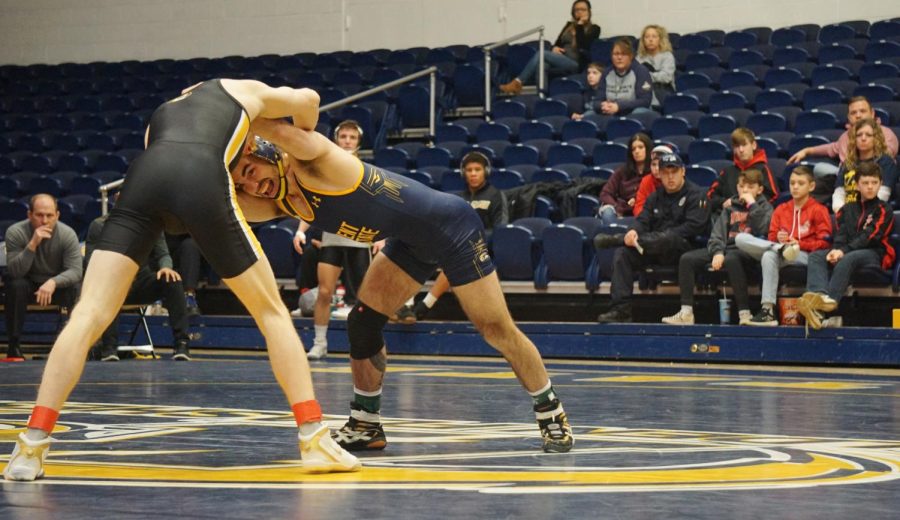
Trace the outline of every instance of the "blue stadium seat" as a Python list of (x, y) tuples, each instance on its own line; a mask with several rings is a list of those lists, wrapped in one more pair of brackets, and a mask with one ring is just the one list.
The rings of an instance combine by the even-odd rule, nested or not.
[(605, 130), (607, 140), (613, 140), (624, 137), (629, 137), (629, 138), (635, 134), (644, 130), (643, 124), (639, 121), (630, 117), (618, 117), (609, 120)]
[(770, 138), (766, 137), (756, 137), (757, 148), (765, 150), (768, 159), (776, 158), (780, 156), (782, 152), (778, 142)]
[(738, 50), (732, 53), (728, 61), (729, 68), (737, 68), (750, 65), (763, 64), (766, 62), (765, 56), (757, 50), (743, 49), (742, 50)]
[(498, 275), (501, 280), (535, 280), (535, 274), (538, 268), (542, 266), (543, 258), (542, 244), (541, 239), (544, 229), (552, 225), (549, 219), (529, 219), (518, 219), (510, 224), (495, 228), (492, 239), (493, 245), (493, 258), (497, 266)]
[(82, 194), (94, 196), (94, 197), (99, 196), (99, 190), (102, 184), (99, 178), (89, 175), (81, 175), (72, 179), (69, 188), (70, 195)]
[(851, 80), (853, 76), (849, 69), (832, 63), (820, 65), (813, 69), (810, 79), (812, 87), (817, 87), (832, 81)]
[(519, 143), (506, 148), (503, 154), (503, 159), (504, 165), (508, 168), (523, 164), (528, 165), (538, 165), (540, 157), (539, 150), (535, 147)]
[(598, 166), (611, 163), (620, 163), (626, 160), (628, 152), (628, 147), (623, 144), (607, 141), (594, 147), (592, 155), (592, 161), (593, 165)]
[(710, 52), (700, 51), (695, 53), (688, 55), (684, 63), (685, 71), (692, 71), (707, 68), (721, 66), (721, 61), (718, 55)]
[(685, 34), (680, 37), (678, 45), (678, 49), (685, 49), (696, 52), (705, 50), (713, 46), (710, 38), (704, 35), (696, 34)]
[(505, 124), (493, 122), (486, 122), (477, 127), (475, 136), (476, 142), (481, 142), (495, 140), (504, 140), (509, 141), (511, 137), (511, 129), (507, 126)]
[(893, 101), (897, 96), (896, 92), (891, 87), (881, 84), (872, 83), (865, 85), (861, 85), (853, 91), (853, 96), (864, 96), (872, 103), (886, 102)]
[(705, 160), (726, 159), (731, 156), (731, 150), (729, 146), (720, 141), (708, 139), (699, 139), (690, 143), (688, 150), (688, 157), (691, 163), (695, 164)]
[(840, 43), (833, 43), (828, 45), (824, 45), (819, 49), (818, 58), (819, 64), (824, 64), (831, 63), (838, 60), (855, 59), (857, 54), (854, 48), (846, 44)]
[(744, 108), (748, 106), (748, 102), (745, 96), (737, 92), (727, 91), (724, 91), (713, 94), (709, 99), (708, 104), (709, 112), (712, 113), (720, 112), (723, 110), (735, 108)]
[(764, 79), (765, 88), (771, 88), (790, 83), (802, 83), (804, 78), (800, 71), (795, 68), (787, 67), (774, 67), (768, 71)]
[(524, 142), (523, 144), (535, 147), (539, 153), (539, 164), (542, 165), (546, 163), (547, 158), (547, 154), (550, 148), (558, 142), (551, 139), (545, 139), (539, 138), (537, 139), (532, 139)]
[(538, 121), (528, 121), (519, 125), (519, 138), (520, 142), (526, 142), (535, 139), (553, 139), (553, 128), (549, 123)]
[(685, 111), (693, 111), (700, 110), (700, 102), (698, 97), (692, 95), (679, 92), (667, 96), (663, 102), (663, 113), (667, 115), (674, 114)]
[(828, 143), (829, 141), (824, 137), (807, 134), (804, 135), (798, 134), (791, 139), (787, 149), (789, 155), (794, 155), (798, 151), (804, 148)]
[(767, 111), (771, 113), (778, 114), (784, 117), (787, 124), (787, 130), (792, 132), (795, 125), (796, 117), (804, 110), (799, 107), (774, 107)]
[(895, 78), (900, 77), (900, 67), (891, 63), (885, 62), (877, 62), (873, 63), (865, 63), (860, 69), (858, 73), (860, 84), (866, 84), (876, 82), (881, 79), (890, 78)]
[(569, 116), (557, 115), (549, 115), (547, 116), (542, 116), (538, 121), (549, 124), (552, 129), (552, 139), (559, 139), (564, 125), (572, 121)]
[(869, 36), (872, 41), (882, 40), (900, 37), (900, 21), (892, 20), (884, 20), (873, 23), (870, 27)]
[(445, 148), (435, 146), (437, 147), (424, 147), (417, 152), (415, 161), (417, 169), (428, 166), (451, 167), (451, 153)]
[(579, 146), (567, 143), (561, 143), (553, 146), (548, 150), (546, 166), (551, 167), (559, 164), (570, 163), (574, 163), (583, 164), (585, 159), (585, 151)]
[(453, 123), (445, 123), (435, 128), (435, 143), (441, 143), (453, 141), (462, 142), (468, 142), (470, 135), (468, 129), (464, 126)]
[(559, 94), (574, 93), (581, 95), (583, 87), (581, 83), (573, 79), (558, 77), (550, 80), (548, 87), (548, 92), (551, 97), (554, 97)]
[(772, 33), (771, 42), (778, 46), (786, 46), (805, 41), (806, 39), (806, 33), (798, 29), (786, 27), (777, 29)]
[(584, 193), (576, 195), (576, 217), (589, 217), (596, 220), (596, 216), (600, 206), (599, 197), (592, 195)]
[(801, 47), (788, 46), (786, 47), (776, 49), (773, 55), (772, 63), (773, 67), (788, 66), (795, 63), (804, 63), (810, 61), (810, 56), (808, 51)]
[(755, 101), (755, 109), (758, 111), (764, 111), (774, 107), (789, 106), (795, 106), (796, 100), (793, 95), (788, 91), (776, 88), (771, 88), (763, 91), (758, 94)]
[(823, 26), (819, 32), (818, 41), (825, 45), (830, 44), (844, 40), (850, 39), (855, 37), (856, 31), (848, 25), (838, 23)]
[[(466, 184), (459, 171), (460, 170), (446, 169), (437, 181), (440, 191), (447, 192), (460, 192), (466, 189)], [(417, 171), (426, 171), (428, 170), (417, 169)]]
[(581, 137), (568, 140), (566, 142), (579, 146), (583, 149), (588, 157), (592, 157), (594, 147), (602, 142), (600, 139), (592, 137)]
[(804, 112), (799, 114), (795, 122), (794, 131), (799, 134), (805, 134), (814, 132), (816, 130), (837, 128), (838, 121), (835, 115), (830, 112), (822, 110), (816, 109)]
[(257, 229), (255, 235), (271, 265), (276, 278), (294, 278), (299, 264), (299, 256), (293, 248), (293, 233), (287, 229), (274, 224), (270, 224)]
[(546, 116), (569, 116), (570, 114), (568, 107), (565, 102), (553, 99), (541, 99), (536, 102), (533, 109), (533, 116), (536, 120)]
[(410, 158), (408, 153), (400, 148), (390, 147), (375, 150), (374, 161), (374, 165), (381, 167), (397, 167), (408, 168), (410, 165)]
[(698, 137), (703, 138), (712, 136), (713, 134), (728, 133), (732, 132), (737, 126), (736, 121), (731, 117), (714, 113), (701, 118), (698, 124)]
[(591, 121), (583, 120), (578, 121), (570, 121), (564, 124), (561, 131), (561, 137), (562, 141), (570, 141), (577, 138), (596, 138), (599, 131), (597, 125)]
[(838, 103), (843, 102), (844, 95), (837, 89), (832, 87), (822, 86), (821, 87), (811, 88), (806, 91), (803, 95), (803, 108), (806, 110), (811, 110), (825, 104)]
[(582, 172), (581, 177), (587, 178), (591, 178), (603, 180), (607, 180), (611, 177), (614, 172), (613, 168), (606, 166), (590, 166), (585, 168)]
[(502, 190), (514, 188), (524, 185), (525, 182), (523, 176), (518, 172), (512, 169), (502, 168), (492, 169), (490, 183), (498, 189)]
[(31, 195), (41, 193), (46, 193), (58, 198), (64, 193), (62, 182), (53, 176), (44, 174), (46, 175), (39, 175), (31, 179), (25, 189), (25, 193)]
[(507, 99), (493, 103), (492, 104), (492, 116), (496, 119), (508, 117), (526, 117), (526, 105), (520, 101)]
[(746, 123), (747, 128), (751, 129), (757, 136), (767, 132), (782, 131), (787, 130), (787, 123), (786, 118), (782, 115), (777, 113), (764, 111), (753, 115), (749, 117)]
[(681, 91), (693, 88), (710, 88), (712, 85), (711, 78), (707, 75), (701, 72), (695, 71), (691, 71), (684, 73), (676, 74), (676, 90)]
[[(14, 199), (19, 197), (21, 193), (20, 185), (17, 179), (5, 175), (0, 177), (0, 196), (4, 197), (7, 199)], [(7, 202), (4, 200), (0, 200), (0, 202)]]
[(751, 86), (756, 84), (757, 80), (756, 76), (752, 73), (744, 70), (734, 70), (723, 73), (719, 80), (719, 84), (720, 88), (725, 90), (740, 86)]
[(453, 77), (454, 92), (459, 106), (484, 106), (484, 71), (476, 66), (468, 64), (463, 64), (456, 67)]
[(724, 40), (724, 45), (736, 49), (740, 49), (752, 46), (760, 42), (757, 34), (743, 30), (733, 31), (726, 34)]
[(538, 278), (542, 281), (567, 280), (584, 280), (588, 290), (592, 292), (599, 287), (599, 268), (592, 242), (594, 237), (599, 231), (601, 225), (598, 219), (589, 217), (576, 217), (568, 219), (563, 223), (546, 228), (543, 233), (545, 275)]
[(676, 115), (667, 115), (654, 121), (651, 130), (652, 138), (658, 139), (673, 135), (684, 135), (689, 134), (691, 129), (687, 120)]
[(717, 172), (712, 167), (695, 164), (693, 164), (686, 167), (685, 174), (686, 179), (702, 187), (708, 187), (715, 181), (718, 176)]
[[(554, 182), (567, 183), (571, 181), (570, 176), (564, 171), (554, 168), (549, 167), (534, 171), (531, 177), (531, 182), (546, 182), (550, 183)], [(548, 216), (552, 209), (553, 205), (551, 204), (548, 210)], [(535, 213), (535, 216), (543, 216), (539, 213)]]

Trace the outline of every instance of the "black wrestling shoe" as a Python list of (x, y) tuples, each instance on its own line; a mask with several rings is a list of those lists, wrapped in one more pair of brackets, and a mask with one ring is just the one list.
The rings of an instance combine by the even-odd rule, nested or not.
[(386, 437), (380, 421), (380, 416), (366, 411), (356, 403), (351, 402), (351, 414), (346, 424), (337, 431), (332, 432), (332, 438), (344, 449), (350, 451), (382, 450), (387, 446)]
[(565, 453), (570, 451), (574, 444), (574, 439), (565, 411), (557, 398), (549, 402), (539, 405), (535, 405), (534, 409), (543, 440), (542, 447), (543, 451), (549, 453)]
[(102, 345), (100, 352), (100, 361), (105, 362), (116, 362), (120, 361), (116, 345)]
[(424, 301), (420, 301), (416, 303), (413, 309), (413, 312), (417, 321), (423, 320), (430, 311), (432, 309), (425, 305)]
[(173, 350), (173, 354), (172, 359), (178, 361), (190, 361), (191, 359), (189, 352), (189, 348), (187, 340), (177, 340), (175, 346)]

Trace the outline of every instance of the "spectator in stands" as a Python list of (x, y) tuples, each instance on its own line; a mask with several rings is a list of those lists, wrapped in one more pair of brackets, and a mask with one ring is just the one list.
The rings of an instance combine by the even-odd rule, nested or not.
[(834, 189), (832, 197), (832, 208), (835, 213), (845, 204), (856, 201), (859, 195), (857, 187), (857, 171), (861, 165), (875, 163), (880, 167), (882, 181), (877, 194), (878, 198), (886, 202), (890, 200), (892, 189), (897, 179), (897, 170), (895, 161), (887, 149), (883, 129), (876, 119), (866, 118), (857, 121), (849, 131), (849, 140), (846, 158), (839, 168), (838, 177), (843, 182)]
[(597, 249), (618, 247), (614, 254), (611, 290), (611, 309), (598, 316), (598, 322), (603, 323), (632, 321), (631, 297), (633, 292), (634, 269), (656, 264), (676, 266), (682, 254), (692, 249), (692, 242), (696, 236), (705, 233), (709, 224), (708, 204), (704, 190), (686, 179), (683, 162), (677, 154), (666, 154), (659, 159), (662, 188), (653, 193), (646, 201), (645, 209), (637, 218), (632, 228), (625, 235), (612, 235), (598, 234), (593, 241)]
[(786, 264), (806, 265), (809, 253), (829, 247), (832, 230), (831, 218), (827, 208), (810, 196), (816, 184), (812, 170), (805, 166), (798, 166), (792, 171), (789, 182), (792, 199), (780, 205), (773, 211), (768, 233), (768, 240), (759, 238), (749, 233), (740, 233), (734, 238), (738, 248), (761, 262), (762, 277), (761, 308), (746, 324), (753, 326), (777, 326), (778, 322), (774, 308), (778, 289), (780, 268)]
[(807, 278), (807, 290), (798, 301), (798, 310), (806, 319), (807, 325), (817, 329), (837, 323), (825, 319), (825, 314), (835, 311), (850, 282), (851, 275), (863, 267), (879, 267), (890, 270), (894, 262), (896, 252), (887, 240), (893, 228), (893, 213), (890, 207), (878, 197), (882, 182), (881, 171), (878, 163), (866, 162), (859, 165), (856, 171), (856, 179), (859, 195), (856, 200), (848, 202), (836, 214), (837, 227), (833, 244), (829, 249), (819, 250), (809, 255), (809, 262)]
[[(607, 117), (616, 116), (624, 116), (637, 111), (649, 111), (652, 100), (652, 80), (650, 73), (644, 65), (634, 61), (634, 52), (631, 42), (628, 38), (619, 38), (614, 44), (611, 55), (612, 63), (612, 68), (603, 75), (599, 89), (600, 93), (599, 102), (594, 109), (597, 113)], [(599, 117), (600, 128), (605, 128), (605, 118)]]
[[(502, 192), (489, 183), (491, 164), (488, 156), (476, 151), (465, 154), (460, 164), (467, 189), (460, 194), (473, 208), (479, 216), (484, 226), (486, 239), (489, 243), (493, 229), (508, 224), (508, 208), (506, 199)], [(409, 300), (397, 313), (398, 321), (409, 324), (413, 323), (424, 318), (436, 302), (442, 295), (450, 290), (450, 283), (446, 276), (441, 271), (425, 298), (413, 306), (413, 299)]]
[(675, 92), (675, 79), (676, 63), (667, 31), (663, 26), (652, 24), (647, 26), (643, 29), (638, 48), (637, 61), (645, 66), (648, 70), (652, 79), (652, 108), (659, 108), (667, 95)]
[(631, 137), (629, 144), (629, 153), (623, 166), (617, 169), (604, 185), (599, 196), (601, 205), (599, 209), (598, 216), (605, 226), (627, 217), (634, 217), (633, 208), (635, 204), (637, 191), (643, 177), (650, 173), (650, 163), (647, 152), (652, 148), (652, 140), (645, 134), (640, 132)]
[(675, 314), (661, 319), (664, 324), (694, 324), (693, 304), (696, 273), (709, 265), (713, 271), (718, 271), (725, 267), (729, 282), (734, 291), (735, 302), (738, 309), (739, 323), (743, 325), (749, 323), (752, 317), (749, 305), (748, 284), (745, 272), (745, 265), (755, 260), (735, 246), (735, 237), (740, 233), (748, 233), (754, 236), (765, 236), (768, 230), (773, 209), (763, 193), (763, 173), (755, 169), (748, 169), (740, 172), (738, 182), (738, 195), (732, 198), (730, 203), (714, 221), (710, 238), (706, 248), (690, 251), (682, 255), (679, 262), (678, 276), (681, 295), (681, 309)]
[[(803, 148), (789, 158), (788, 164), (798, 163), (809, 156), (822, 156), (839, 159), (839, 164), (844, 163), (848, 155), (849, 129), (861, 119), (874, 119), (876, 115), (868, 99), (863, 96), (855, 96), (850, 99), (848, 105), (847, 126), (848, 131), (841, 134), (838, 140), (827, 144)], [(821, 179), (828, 176), (836, 176), (839, 169), (837, 165), (826, 162), (820, 162), (815, 165), (814, 172), (818, 184), (822, 184)], [(885, 143), (892, 157), (898, 154), (898, 140), (896, 134), (889, 128), (883, 128)], [(827, 195), (831, 194), (832, 190), (827, 190)], [(819, 190), (824, 190), (822, 185)]]
[(593, 62), (588, 65), (586, 72), (587, 86), (583, 92), (584, 101), (582, 113), (573, 113), (571, 116), (572, 119), (578, 121), (588, 114), (594, 114), (593, 108), (595, 105), (595, 99), (599, 94), (599, 87), (604, 68), (600, 63)]
[[(600, 36), (601, 28), (591, 22), (591, 3), (586, 0), (576, 0), (571, 6), (571, 19), (563, 28), (551, 50), (543, 53), (545, 65), (545, 74), (552, 72), (564, 74), (570, 74), (584, 69), (589, 60), (591, 44)], [(539, 55), (536, 53), (527, 63), (517, 77), (499, 87), (502, 92), (513, 94), (519, 94), (524, 84), (533, 80), (538, 70)]]
[(56, 199), (48, 194), (37, 194), (31, 197), (26, 219), (11, 225), (6, 231), (5, 238), (7, 259), (5, 316), (8, 340), (7, 361), (20, 361), (25, 360), (21, 351), (21, 332), (24, 325), (28, 303), (35, 303), (42, 306), (55, 305), (71, 309), (74, 305), (83, 273), (81, 251), (76, 233), (71, 227), (59, 221), (59, 213)]
[(651, 194), (662, 186), (660, 178), (659, 163), (659, 159), (662, 155), (675, 153), (668, 145), (658, 145), (651, 150), (650, 175), (645, 175), (642, 179), (635, 197), (635, 203), (633, 209), (633, 213), (635, 217), (640, 215), (647, 198)]
[[(169, 252), (164, 234), (160, 234), (147, 261), (140, 266), (125, 300), (125, 304), (146, 304), (161, 299), (168, 313), (174, 341), (174, 346), (172, 359), (182, 361), (190, 361), (189, 345), (188, 316), (185, 293), (180, 274), (173, 269), (173, 260)], [(116, 317), (103, 333), (101, 338), (100, 361), (119, 361), (118, 351), (118, 321)], [(102, 230), (108, 215), (104, 215), (94, 220), (90, 225), (85, 243), (86, 250), (84, 262), (85, 266), (89, 263), (91, 256), (99, 242)]]
[(727, 208), (738, 193), (737, 186), (740, 172), (753, 168), (763, 173), (763, 195), (773, 204), (778, 194), (776, 180), (768, 165), (765, 149), (758, 148), (754, 133), (749, 128), (739, 127), (732, 132), (731, 137), (733, 152), (733, 164), (723, 169), (717, 179), (713, 182), (708, 191), (708, 195), (710, 202), (711, 212), (715, 217), (723, 208)]
[[(328, 325), (332, 315), (332, 306), (342, 272), (346, 282), (345, 286), (353, 286), (353, 296), (360, 285), (373, 255), (383, 246), (383, 241), (370, 244), (359, 242), (331, 233), (322, 233), (317, 270), (318, 289), (314, 313), (314, 342), (307, 354), (308, 359), (318, 360), (327, 355), (327, 337)], [(336, 126), (333, 138), (337, 145), (357, 157), (363, 132), (357, 121), (345, 120)], [(302, 255), (302, 245), (305, 241), (305, 233), (309, 228), (309, 224), (302, 221), (295, 235), (295, 247)], [(355, 303), (345, 292), (343, 306), (335, 311), (335, 317), (345, 319)]]
[(197, 301), (196, 291), (199, 281), (203, 263), (203, 258), (199, 248), (193, 238), (189, 235), (175, 235), (166, 233), (166, 244), (173, 263), (173, 269), (181, 275), (187, 307), (188, 316), (195, 316), (201, 314)]

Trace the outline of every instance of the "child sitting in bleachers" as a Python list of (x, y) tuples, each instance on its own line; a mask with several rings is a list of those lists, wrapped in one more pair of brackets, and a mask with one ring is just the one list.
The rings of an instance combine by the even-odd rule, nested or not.
[(890, 270), (894, 262), (896, 252), (888, 242), (888, 238), (893, 228), (893, 215), (888, 205), (877, 196), (882, 185), (882, 171), (876, 162), (861, 163), (855, 172), (859, 198), (843, 206), (836, 216), (837, 226), (833, 247), (810, 254), (807, 281), (807, 290), (798, 302), (798, 310), (806, 319), (807, 325), (817, 330), (828, 324), (825, 315), (836, 310), (840, 301), (850, 282), (851, 275), (863, 267), (872, 266)]
[(661, 319), (664, 324), (694, 324), (693, 304), (694, 300), (695, 274), (710, 264), (712, 271), (718, 271), (725, 267), (730, 284), (734, 290), (735, 300), (738, 310), (740, 324), (748, 324), (751, 320), (745, 264), (754, 261), (752, 256), (736, 248), (734, 241), (738, 233), (747, 233), (754, 236), (762, 236), (768, 231), (773, 209), (763, 193), (762, 173), (754, 168), (740, 172), (737, 187), (738, 195), (732, 198), (729, 204), (715, 220), (707, 247), (690, 251), (682, 255), (679, 262), (678, 274), (681, 297), (681, 308), (678, 313)]
[(587, 86), (584, 90), (583, 94), (584, 100), (582, 113), (574, 112), (570, 118), (579, 122), (584, 116), (595, 113), (593, 108), (596, 104), (595, 98), (598, 98), (600, 94), (598, 89), (604, 68), (601, 64), (593, 62), (588, 65), (586, 72)]
[(787, 264), (806, 265), (809, 253), (830, 247), (832, 228), (831, 217), (826, 207), (809, 196), (815, 187), (815, 182), (812, 170), (805, 166), (798, 166), (792, 171), (789, 182), (792, 199), (776, 207), (772, 214), (767, 240), (756, 237), (748, 233), (740, 233), (734, 238), (738, 248), (761, 262), (762, 274), (761, 308), (746, 324), (753, 326), (777, 326), (778, 322), (774, 309), (779, 282), (779, 272), (781, 267)]
[(724, 209), (728, 208), (734, 198), (738, 193), (737, 187), (739, 174), (743, 171), (749, 169), (756, 169), (762, 173), (762, 180), (763, 194), (770, 203), (774, 203), (778, 193), (777, 185), (774, 176), (769, 167), (765, 150), (757, 146), (756, 137), (751, 129), (743, 127), (738, 127), (732, 132), (731, 137), (733, 152), (733, 164), (723, 169), (718, 177), (711, 185), (708, 192), (711, 213), (714, 217)]

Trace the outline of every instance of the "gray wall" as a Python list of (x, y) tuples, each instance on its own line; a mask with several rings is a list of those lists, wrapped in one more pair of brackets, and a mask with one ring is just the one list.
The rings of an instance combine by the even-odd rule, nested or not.
[[(378, 48), (395, 49), (422, 45), (431, 47), (459, 43), (483, 45), (545, 23), (547, 29), (546, 38), (552, 40), (568, 18), (570, 0), (73, 0), (0, 0), (0, 62), (17, 64), (104, 61), (165, 58), (216, 57), (229, 55), (288, 54), (304, 51), (323, 52), (345, 49), (357, 51)], [(602, 26), (604, 36), (638, 33), (645, 23), (661, 23), (672, 31), (683, 33), (712, 28), (733, 29), (759, 25), (777, 27), (808, 22), (823, 24), (852, 19), (876, 20), (900, 15), (900, 2), (895, 0), (595, 0), (594, 21)]]

